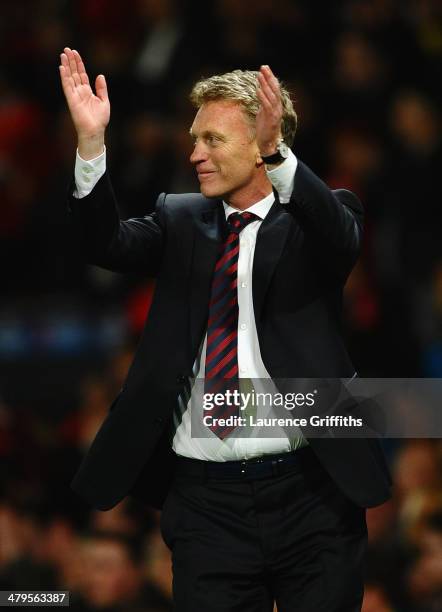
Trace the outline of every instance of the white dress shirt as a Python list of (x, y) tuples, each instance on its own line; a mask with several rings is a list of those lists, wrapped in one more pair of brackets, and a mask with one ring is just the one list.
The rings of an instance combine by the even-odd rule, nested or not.
[[(203, 384), (207, 338), (206, 334), (193, 368), (193, 375), (198, 382), (193, 386), (188, 401), (181, 395), (174, 416), (174, 432), (172, 444), (174, 451), (179, 455), (204, 460), (217, 461), (240, 460), (267, 454), (287, 452), (308, 444), (301, 434), (291, 439), (281, 430), (281, 437), (257, 437), (264, 432), (254, 431), (246, 438), (239, 427), (222, 441), (208, 427), (203, 437), (192, 437), (192, 413), (195, 420), (195, 410), (199, 418), (202, 417), (201, 391)], [(252, 379), (255, 387), (262, 380), (271, 378), (265, 367), (261, 356), (253, 309), (252, 274), (255, 245), (259, 228), (274, 202), (273, 190), (269, 195), (249, 207), (247, 211), (255, 214), (260, 218), (248, 224), (241, 232), (238, 262), (238, 301), (239, 311), (238, 334), (238, 363), (240, 379)], [(106, 151), (94, 160), (85, 161), (77, 154), (75, 173), (76, 191), (73, 196), (81, 198), (89, 194), (105, 171), (106, 167)], [(268, 177), (277, 191), (281, 204), (289, 201), (293, 188), (297, 163), (295, 155), (290, 151), (289, 156), (282, 164), (272, 170), (267, 170)], [(223, 202), (226, 218), (237, 210)]]

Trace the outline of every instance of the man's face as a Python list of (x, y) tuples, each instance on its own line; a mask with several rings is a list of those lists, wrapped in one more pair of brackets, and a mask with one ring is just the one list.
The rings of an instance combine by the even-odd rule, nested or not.
[(207, 197), (222, 197), (229, 202), (240, 203), (243, 198), (249, 194), (253, 199), (253, 188), (260, 171), (257, 161), (257, 155), (258, 151), (256, 141), (251, 135), (251, 127), (242, 109), (236, 102), (221, 100), (207, 102), (198, 110), (190, 131), (195, 143), (190, 159), (195, 166), (200, 183), (201, 193)]

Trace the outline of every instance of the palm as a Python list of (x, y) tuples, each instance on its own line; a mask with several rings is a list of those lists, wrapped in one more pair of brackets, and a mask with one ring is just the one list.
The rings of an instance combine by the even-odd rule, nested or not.
[(103, 132), (109, 122), (110, 116), (110, 106), (105, 79), (102, 75), (98, 76), (95, 83), (96, 95), (92, 89), (81, 58), (78, 52), (66, 48), (61, 57), (60, 75), (63, 89), (74, 125), (79, 135), (93, 135)]
[(93, 133), (98, 129), (103, 129), (108, 125), (110, 114), (110, 105), (108, 100), (104, 101), (94, 94), (90, 85), (81, 85), (77, 87), (68, 100), (69, 107), (75, 126), (88, 133)]

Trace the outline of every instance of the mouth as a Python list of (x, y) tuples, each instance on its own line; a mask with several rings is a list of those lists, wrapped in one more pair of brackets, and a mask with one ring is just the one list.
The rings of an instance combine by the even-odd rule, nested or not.
[(197, 174), (200, 181), (208, 178), (216, 172), (212, 171), (198, 171)]

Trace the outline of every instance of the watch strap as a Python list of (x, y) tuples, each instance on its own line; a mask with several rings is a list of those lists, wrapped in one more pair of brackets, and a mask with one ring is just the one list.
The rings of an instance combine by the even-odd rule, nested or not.
[(279, 150), (277, 150), (274, 154), (266, 156), (261, 155), (261, 159), (263, 160), (265, 164), (274, 164), (284, 160), (285, 159), (281, 154)]

